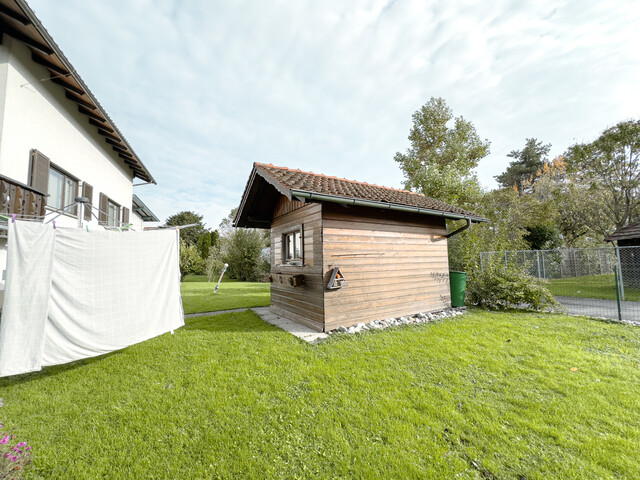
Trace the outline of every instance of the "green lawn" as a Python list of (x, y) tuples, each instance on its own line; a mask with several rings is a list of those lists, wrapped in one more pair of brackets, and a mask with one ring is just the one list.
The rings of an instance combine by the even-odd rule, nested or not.
[[(547, 280), (549, 289), (554, 295), (587, 298), (594, 298), (601, 299), (616, 300), (616, 294), (614, 273), (605, 275), (599, 275), (576, 277), (571, 277)], [(625, 300), (630, 301), (640, 301), (640, 290), (635, 288), (631, 288), (625, 287)]]
[(640, 328), (557, 315), (475, 312), (443, 322), (403, 327), (353, 336), (339, 335), (313, 346), (261, 321), (251, 311), (190, 319), (184, 328), (110, 355), (15, 378), (0, 379), (1, 421), (7, 427), (18, 425), (21, 436), (33, 445), (35, 467), (30, 478), (54, 479), (139, 478), (159, 479), (260, 478), (461, 478), (473, 479), (640, 478), (638, 451), (640, 439)]
[(205, 276), (187, 276), (181, 286), (182, 301), (185, 314), (204, 312), (210, 312), (237, 308), (266, 306), (270, 305), (270, 284), (261, 282), (240, 282), (233, 280), (223, 280), (217, 293), (212, 294), (217, 282), (207, 282)]

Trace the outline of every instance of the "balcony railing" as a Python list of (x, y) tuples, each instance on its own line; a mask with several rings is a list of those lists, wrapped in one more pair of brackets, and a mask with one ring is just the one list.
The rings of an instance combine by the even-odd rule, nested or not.
[[(16, 218), (42, 221), (45, 214), (46, 198), (48, 194), (27, 185), (23, 184), (0, 174), (0, 214), (11, 218), (15, 214)], [(6, 236), (6, 230), (0, 229), (0, 236)]]

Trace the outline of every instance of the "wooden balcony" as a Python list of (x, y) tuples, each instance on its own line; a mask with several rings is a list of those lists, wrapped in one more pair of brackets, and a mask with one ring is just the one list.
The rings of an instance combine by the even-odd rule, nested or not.
[[(0, 174), (0, 214), (10, 217), (15, 214), (17, 218), (32, 219), (39, 219), (41, 222), (45, 214), (46, 198), (48, 194), (21, 183)], [(0, 236), (6, 236), (6, 230), (0, 229)]]

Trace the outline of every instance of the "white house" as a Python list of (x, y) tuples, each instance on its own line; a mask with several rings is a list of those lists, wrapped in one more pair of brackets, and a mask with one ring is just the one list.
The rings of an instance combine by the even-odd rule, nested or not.
[[(0, 0), (0, 214), (46, 221), (74, 202), (76, 197), (88, 197), (91, 206), (80, 213), (75, 206), (56, 219), (56, 224), (97, 228), (134, 224), (132, 228), (142, 230), (143, 221), (158, 220), (138, 198), (136, 206), (132, 205), (134, 180), (138, 184), (157, 183), (24, 0)], [(6, 230), (0, 230), (0, 264), (4, 270), (6, 251)]]

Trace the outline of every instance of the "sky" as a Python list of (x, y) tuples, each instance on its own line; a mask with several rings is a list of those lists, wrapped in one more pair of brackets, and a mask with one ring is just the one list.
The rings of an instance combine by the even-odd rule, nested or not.
[(481, 161), (476, 171), (485, 189), (496, 188), (495, 177), (509, 165), (508, 152), (523, 148), (526, 137), (552, 144), (550, 156), (562, 154), (572, 143), (593, 141), (603, 130), (623, 120), (640, 117), (640, 3), (636, 1), (509, 1), (297, 0), (293, 1), (239, 0), (27, 0), (34, 11), (159, 184), (135, 187), (134, 191), (161, 220), (187, 209), (202, 214), (207, 226), (214, 229), (240, 201), (254, 161), (400, 188), (404, 177), (393, 159), (395, 152), (407, 150), (412, 114), (432, 97), (443, 97), (456, 115), (473, 122), (480, 137), (491, 141), (491, 153)]

